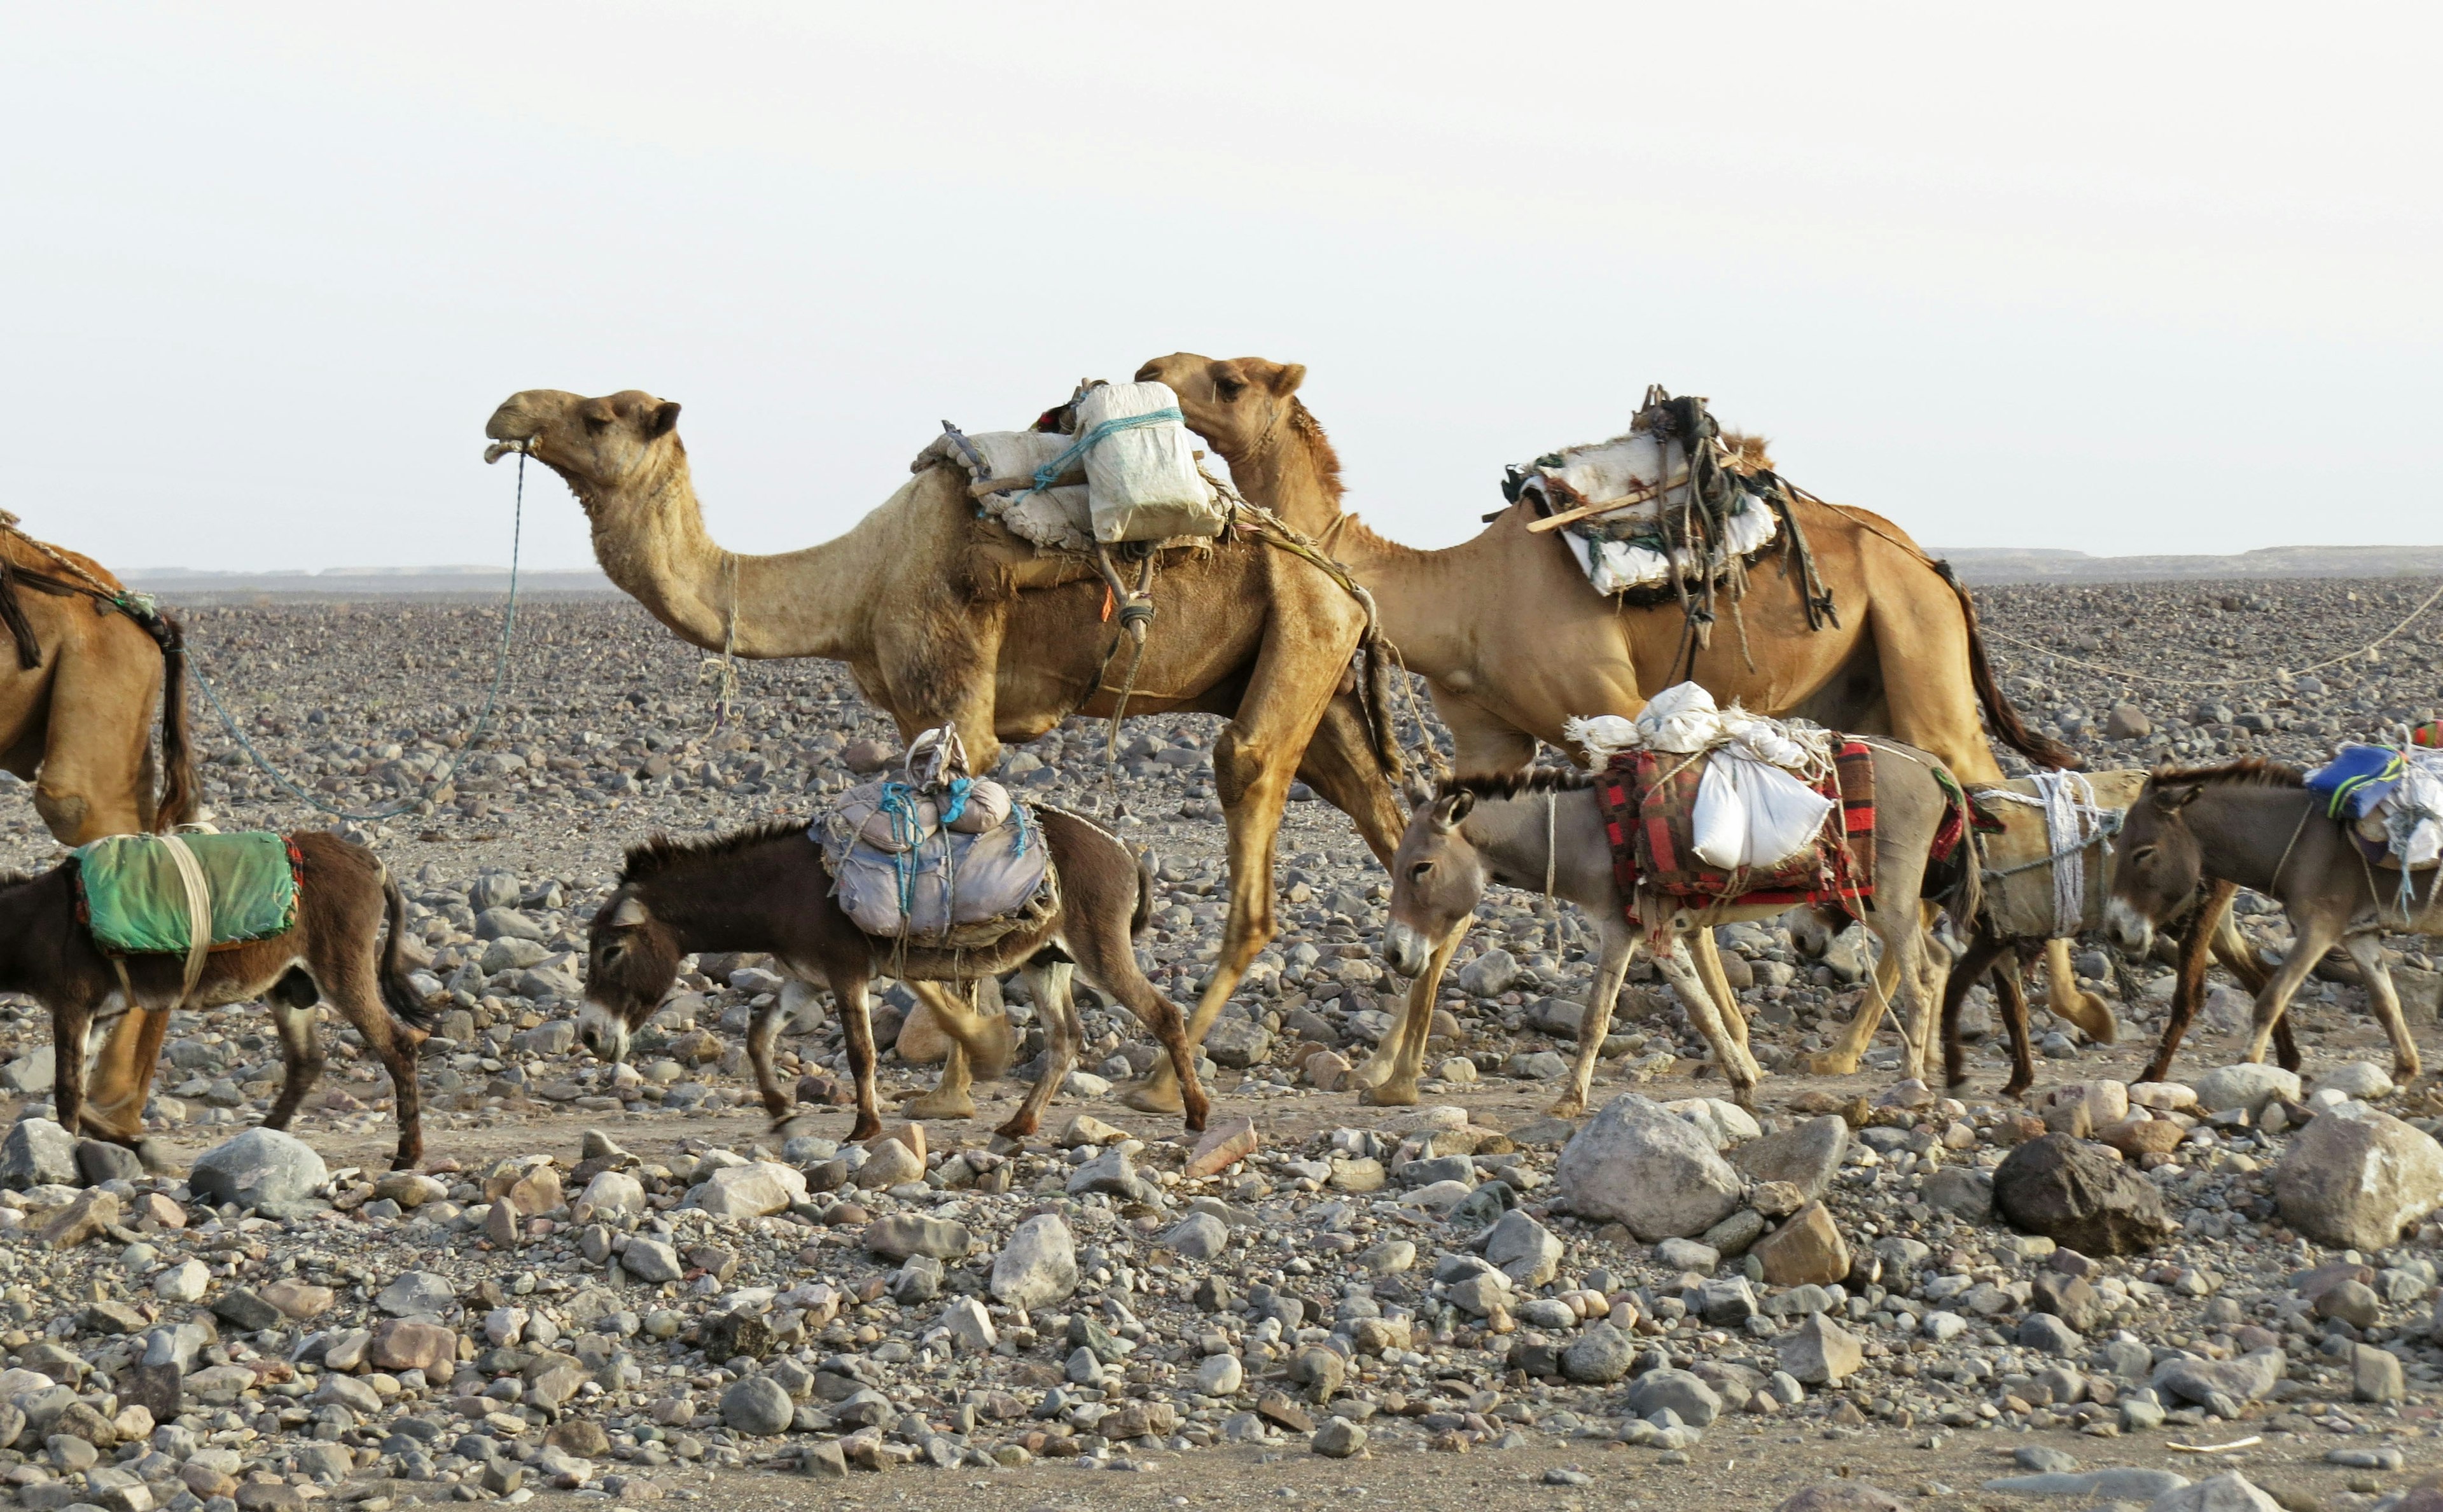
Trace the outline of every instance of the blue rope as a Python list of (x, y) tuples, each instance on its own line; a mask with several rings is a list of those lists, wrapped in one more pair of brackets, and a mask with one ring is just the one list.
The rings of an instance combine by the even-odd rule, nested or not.
[[(381, 809), (359, 811), (332, 807), (303, 789), (264, 756), (241, 730), (190, 650), (187, 654), (189, 671), (202, 690), (228, 735), (254, 764), (297, 800), (324, 814), (348, 821), (370, 822), (393, 817), (414, 808), (423, 800), (420, 794), (408, 796)], [(510, 638), (514, 627), (522, 536), (523, 492), (525, 453), (519, 457), (508, 594), (491, 683), (483, 711), (461, 748), (435, 778), (434, 789), (449, 783), (489, 728), (506, 682)]]
[(1184, 414), (1175, 405), (1138, 415), (1116, 417), (1101, 421), (1085, 432), (1055, 458), (1036, 471), (1028, 495), (1043, 492), (1052, 487), (1057, 479), (1072, 464), (1079, 462), (1092, 448), (1111, 435), (1125, 431), (1172, 422), (1184, 422)]

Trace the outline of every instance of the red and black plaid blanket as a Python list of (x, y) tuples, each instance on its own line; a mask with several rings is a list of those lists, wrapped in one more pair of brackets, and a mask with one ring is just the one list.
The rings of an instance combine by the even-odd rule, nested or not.
[(1830, 832), (1834, 818), (1828, 814), (1827, 832), (1788, 861), (1771, 868), (1724, 871), (1698, 859), (1691, 847), (1695, 803), (1707, 757), (1651, 752), (1624, 753), (1614, 757), (1595, 785), (1619, 886), (1626, 895), (1642, 886), (1705, 905), (1785, 907), (1831, 902), (1857, 918), (1872, 901), (1875, 813), (1872, 751), (1864, 742), (1835, 737), (1833, 772), (1815, 790), (1837, 804), (1838, 833)]

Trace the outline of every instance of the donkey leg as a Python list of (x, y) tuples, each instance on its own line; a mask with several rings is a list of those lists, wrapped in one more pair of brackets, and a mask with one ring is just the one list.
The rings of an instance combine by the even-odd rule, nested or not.
[(1616, 997), (1635, 953), (1638, 936), (1624, 919), (1607, 915), (1601, 922), (1601, 954), (1581, 1022), (1578, 1047), (1567, 1089), (1547, 1110), (1548, 1116), (1575, 1119), (1585, 1112), (1601, 1047), (1608, 1033)]
[(2048, 940), (2045, 955), (2048, 977), (2048, 1008), (2058, 1017), (2076, 1026), (2095, 1042), (2108, 1046), (2118, 1041), (2118, 1023), (2109, 1006), (2100, 996), (2079, 990), (2069, 952), (2069, 940), (2064, 937)]
[(1178, 1082), (1185, 1127), (1191, 1134), (1205, 1129), (1210, 1102), (1195, 1070), (1196, 1047), (1186, 1036), (1185, 1016), (1173, 1003), (1155, 989), (1138, 966), (1129, 941), (1125, 918), (1112, 921), (1111, 930), (1089, 937), (1082, 930), (1065, 937), (1081, 973), (1122, 1003), (1149, 1029), (1166, 1053), (1168, 1065)]
[(780, 1089), (773, 1063), (777, 1039), (785, 1017), (776, 996), (776, 1001), (756, 1011), (750, 1022), (745, 1044), (749, 1061), (762, 1102), (775, 1129), (786, 1124), (793, 1111), (793, 1103)]
[(2275, 1025), (2273, 1034), (2273, 1047), (2277, 1062), (2283, 1068), (2296, 1072), (2301, 1069), (2303, 1063), (2301, 1054), (2286, 1013)]
[(1700, 926), (1689, 936), (1696, 966), (1721, 1013), (1726, 1033), (1744, 1048), (1748, 1044), (1747, 1021), (1736, 993), (1731, 986), (1721, 963), (1717, 945), (1712, 927)]
[(1021, 968), (1047, 1034), (1041, 1073), (1013, 1115), (994, 1132), (1001, 1139), (1016, 1141), (1038, 1132), (1041, 1117), (1075, 1063), (1082, 1034), (1073, 991), (1074, 965), (1068, 961), (1046, 961), (1039, 965), (1031, 960)]
[(875, 1085), (876, 1056), (870, 1011), (870, 979), (860, 972), (853, 978), (832, 975), (830, 982), (835, 1001), (840, 1008), (856, 1094), (856, 1113), (849, 1138), (850, 1142), (860, 1142), (877, 1136), (881, 1128)]
[(1945, 1086), (1956, 1088), (1968, 1080), (1964, 1065), (1964, 1049), (1959, 1033), (1959, 1019), (1966, 997), (2002, 952), (2003, 944), (1997, 938), (1980, 929), (1971, 937), (1966, 952), (1951, 972), (1942, 998), (1941, 1022)]
[(2344, 946), (2365, 979), (2373, 1011), (2391, 1041), (2395, 1055), (2394, 1080), (2404, 1084), (2417, 1077), (2421, 1069), (2418, 1052), (2405, 1021), (2401, 1005), (2383, 957), (2379, 935), (2371, 931), (2347, 937)]
[(1752, 1106), (1756, 1075), (1742, 1047), (1731, 1041), (1682, 938), (1675, 940), (1668, 956), (1658, 954), (1658, 962), (1669, 982), (1680, 996), (1691, 1021), (1712, 1049), (1732, 1088), (1734, 1097), (1742, 1106)]
[(303, 1099), (324, 1069), (325, 1058), (316, 1026), (317, 1008), (312, 1002), (301, 1007), (276, 988), (266, 1001), (281, 1044), (285, 1065), (281, 1093), (264, 1120), (263, 1127), (285, 1131)]
[(2245, 1061), (2262, 1064), (2275, 1026), (2282, 1020), (2294, 993), (2342, 935), (2340, 922), (2317, 914), (2294, 920), (2294, 946), (2255, 1000), (2252, 1027)]
[(2034, 1072), (2024, 973), (2025, 966), (2015, 949), (2005, 949), (1994, 975), (1995, 993), (2001, 1005), (2010, 1044), (2012, 1070), (2001, 1092), (2004, 1097), (2021, 1097), (2032, 1084)]
[(2217, 880), (2200, 914), (2192, 920), (2180, 943), (2172, 1001), (2163, 1033), (2156, 1054), (2140, 1080), (2148, 1082), (2166, 1081), (2177, 1049), (2203, 998), (2207, 970), (2215, 953), (2235, 885)]
[(53, 1097), (58, 1124), (74, 1135), (84, 1116), (86, 1061), (93, 1008), (87, 1003), (71, 1002), (52, 1006), (55, 1074)]

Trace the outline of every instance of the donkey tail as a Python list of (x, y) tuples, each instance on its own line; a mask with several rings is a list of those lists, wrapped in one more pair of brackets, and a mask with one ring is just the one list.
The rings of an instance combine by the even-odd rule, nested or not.
[(1153, 903), (1154, 879), (1148, 851), (1134, 847), (1130, 848), (1135, 861), (1137, 879), (1137, 893), (1130, 922), (1130, 938), (1142, 938), (1149, 925)]
[(385, 874), (383, 878), (387, 936), (377, 975), (380, 993), (394, 1019), (422, 1037), (436, 1028), (437, 1017), (408, 979), (405, 967), (405, 901), (396, 881)]
[(1973, 598), (1945, 560), (1930, 559), (1934, 568), (1957, 597), (1965, 620), (1971, 675), (1975, 693), (1993, 730), (2002, 740), (2039, 766), (2057, 769), (2079, 769), (2085, 765), (2083, 758), (2063, 743), (2030, 730), (2007, 697), (1998, 688), (1989, 661)]

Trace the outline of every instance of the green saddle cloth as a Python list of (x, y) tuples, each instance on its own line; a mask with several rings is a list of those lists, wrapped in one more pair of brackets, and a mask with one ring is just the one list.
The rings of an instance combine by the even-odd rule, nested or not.
[[(187, 954), (191, 948), (191, 918), (182, 873), (161, 836), (122, 834), (96, 841), (75, 850), (83, 914), (97, 942), (112, 954)], [(275, 830), (179, 836), (194, 855), (209, 884), (212, 946), (262, 939), (287, 931), (295, 922), (297, 880), (286, 837)]]

